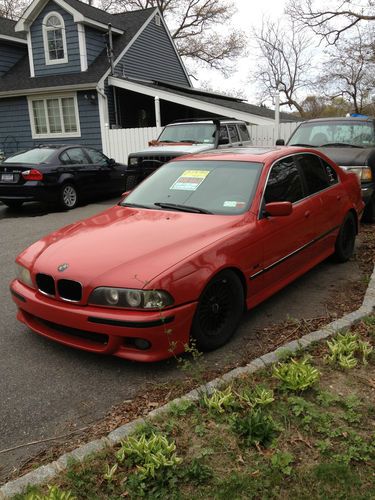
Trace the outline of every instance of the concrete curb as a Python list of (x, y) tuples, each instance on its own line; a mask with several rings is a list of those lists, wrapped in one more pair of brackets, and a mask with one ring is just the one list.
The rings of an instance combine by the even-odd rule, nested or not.
[[(331, 336), (343, 329), (348, 328), (375, 310), (375, 266), (362, 304), (360, 308), (331, 323), (319, 330), (310, 333), (297, 340), (292, 341), (280, 347), (274, 351), (266, 354), (252, 361), (244, 367), (236, 368), (225, 374), (191, 391), (185, 395), (170, 402), (150, 412), (146, 418), (153, 418), (169, 411), (171, 406), (182, 401), (197, 401), (203, 392), (210, 394), (214, 389), (228, 383), (240, 376), (252, 373), (278, 361), (281, 353), (286, 351), (293, 352), (307, 347), (313, 343)], [(47, 465), (42, 466), (17, 479), (4, 484), (0, 489), (0, 500), (4, 500), (23, 492), (28, 485), (39, 485), (47, 483), (52, 480), (60, 473), (66, 469), (70, 460), (82, 461), (90, 455), (101, 451), (106, 448), (116, 445), (133, 432), (136, 426), (146, 421), (142, 417), (121, 426), (99, 440), (92, 441), (70, 452), (63, 455), (57, 460)]]

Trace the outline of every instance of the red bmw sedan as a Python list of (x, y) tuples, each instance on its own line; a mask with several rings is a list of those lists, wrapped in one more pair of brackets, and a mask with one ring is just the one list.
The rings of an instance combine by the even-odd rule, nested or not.
[(363, 205), (357, 176), (341, 169), (320, 152), (305, 148), (288, 147), (267, 149), (247, 148), (215, 151), (175, 159), (158, 170), (112, 208), (59, 230), (34, 243), (17, 257), (18, 276), (11, 284), (12, 297), (18, 308), (18, 319), (38, 334), (71, 347), (138, 361), (158, 361), (182, 352), (192, 338), (200, 350), (212, 350), (226, 343), (234, 333), (245, 309), (252, 308), (328, 257), (333, 255), (338, 262), (347, 261), (352, 255)]

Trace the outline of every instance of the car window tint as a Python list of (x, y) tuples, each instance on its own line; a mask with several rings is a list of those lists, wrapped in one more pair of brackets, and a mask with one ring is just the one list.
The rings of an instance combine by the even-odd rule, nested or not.
[(84, 152), (81, 148), (72, 148), (65, 151), (65, 152), (60, 155), (60, 160), (65, 164), (87, 164), (88, 162), (87, 158)]
[(293, 158), (287, 158), (277, 162), (272, 168), (268, 180), (265, 192), (265, 203), (280, 201), (296, 202), (304, 197), (302, 181), (300, 174), (296, 166)]
[(239, 137), (236, 125), (232, 124), (229, 124), (228, 127), (229, 135), (232, 142), (239, 142)]
[(246, 141), (250, 140), (250, 138), (248, 130), (245, 124), (238, 124), (237, 126), (239, 130), (241, 140)]
[(300, 166), (301, 166), (304, 177), (305, 178), (309, 194), (313, 194), (327, 188), (330, 184), (328, 179), (327, 172), (323, 166), (318, 156), (311, 154), (307, 154), (298, 156), (298, 161)]
[(86, 151), (92, 163), (104, 166), (108, 165), (108, 158), (100, 152), (96, 150), (87, 148)]

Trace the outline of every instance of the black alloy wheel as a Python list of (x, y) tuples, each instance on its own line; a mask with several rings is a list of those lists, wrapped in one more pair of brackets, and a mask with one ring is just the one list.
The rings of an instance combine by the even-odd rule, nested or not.
[(335, 247), (334, 257), (337, 262), (346, 262), (352, 257), (354, 250), (356, 234), (356, 224), (354, 216), (352, 213), (348, 213), (344, 220), (343, 224), (341, 225), (339, 233), (336, 240)]
[(195, 342), (198, 350), (207, 351), (215, 349), (226, 343), (234, 333), (240, 321), (244, 310), (244, 290), (240, 279), (233, 271), (225, 270), (215, 276), (208, 284), (203, 291), (200, 297), (195, 315), (192, 323), (191, 336)]

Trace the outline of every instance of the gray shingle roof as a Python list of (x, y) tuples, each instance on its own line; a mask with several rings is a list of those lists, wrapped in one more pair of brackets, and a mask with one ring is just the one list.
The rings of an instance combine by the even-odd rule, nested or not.
[(16, 21), (11, 20), (7, 18), (3, 17), (0, 16), (0, 34), (8, 36), (15, 38), (18, 38), (22, 40), (26, 40), (26, 34), (22, 34), (14, 32), (14, 27), (16, 23)]
[[(75, 85), (92, 83), (94, 87), (109, 67), (106, 51), (105, 49), (89, 67), (86, 72), (63, 74), (31, 78), (30, 75), (28, 57), (23, 58), (4, 75), (0, 80), (0, 92), (14, 91), (70, 85)], [(113, 39), (114, 57), (116, 58), (130, 42), (134, 36), (154, 11), (154, 7), (142, 10), (127, 12), (120, 16), (112, 16), (118, 19), (117, 23), (124, 31), (124, 35), (114, 35)], [(76, 0), (68, 0), (73, 4), (81, 3)]]
[(115, 15), (113, 15), (95, 7), (77, 0), (65, 0), (65, 2), (78, 11), (84, 16), (95, 21), (105, 24), (111, 23), (114, 28), (124, 29), (121, 25), (121, 20)]

